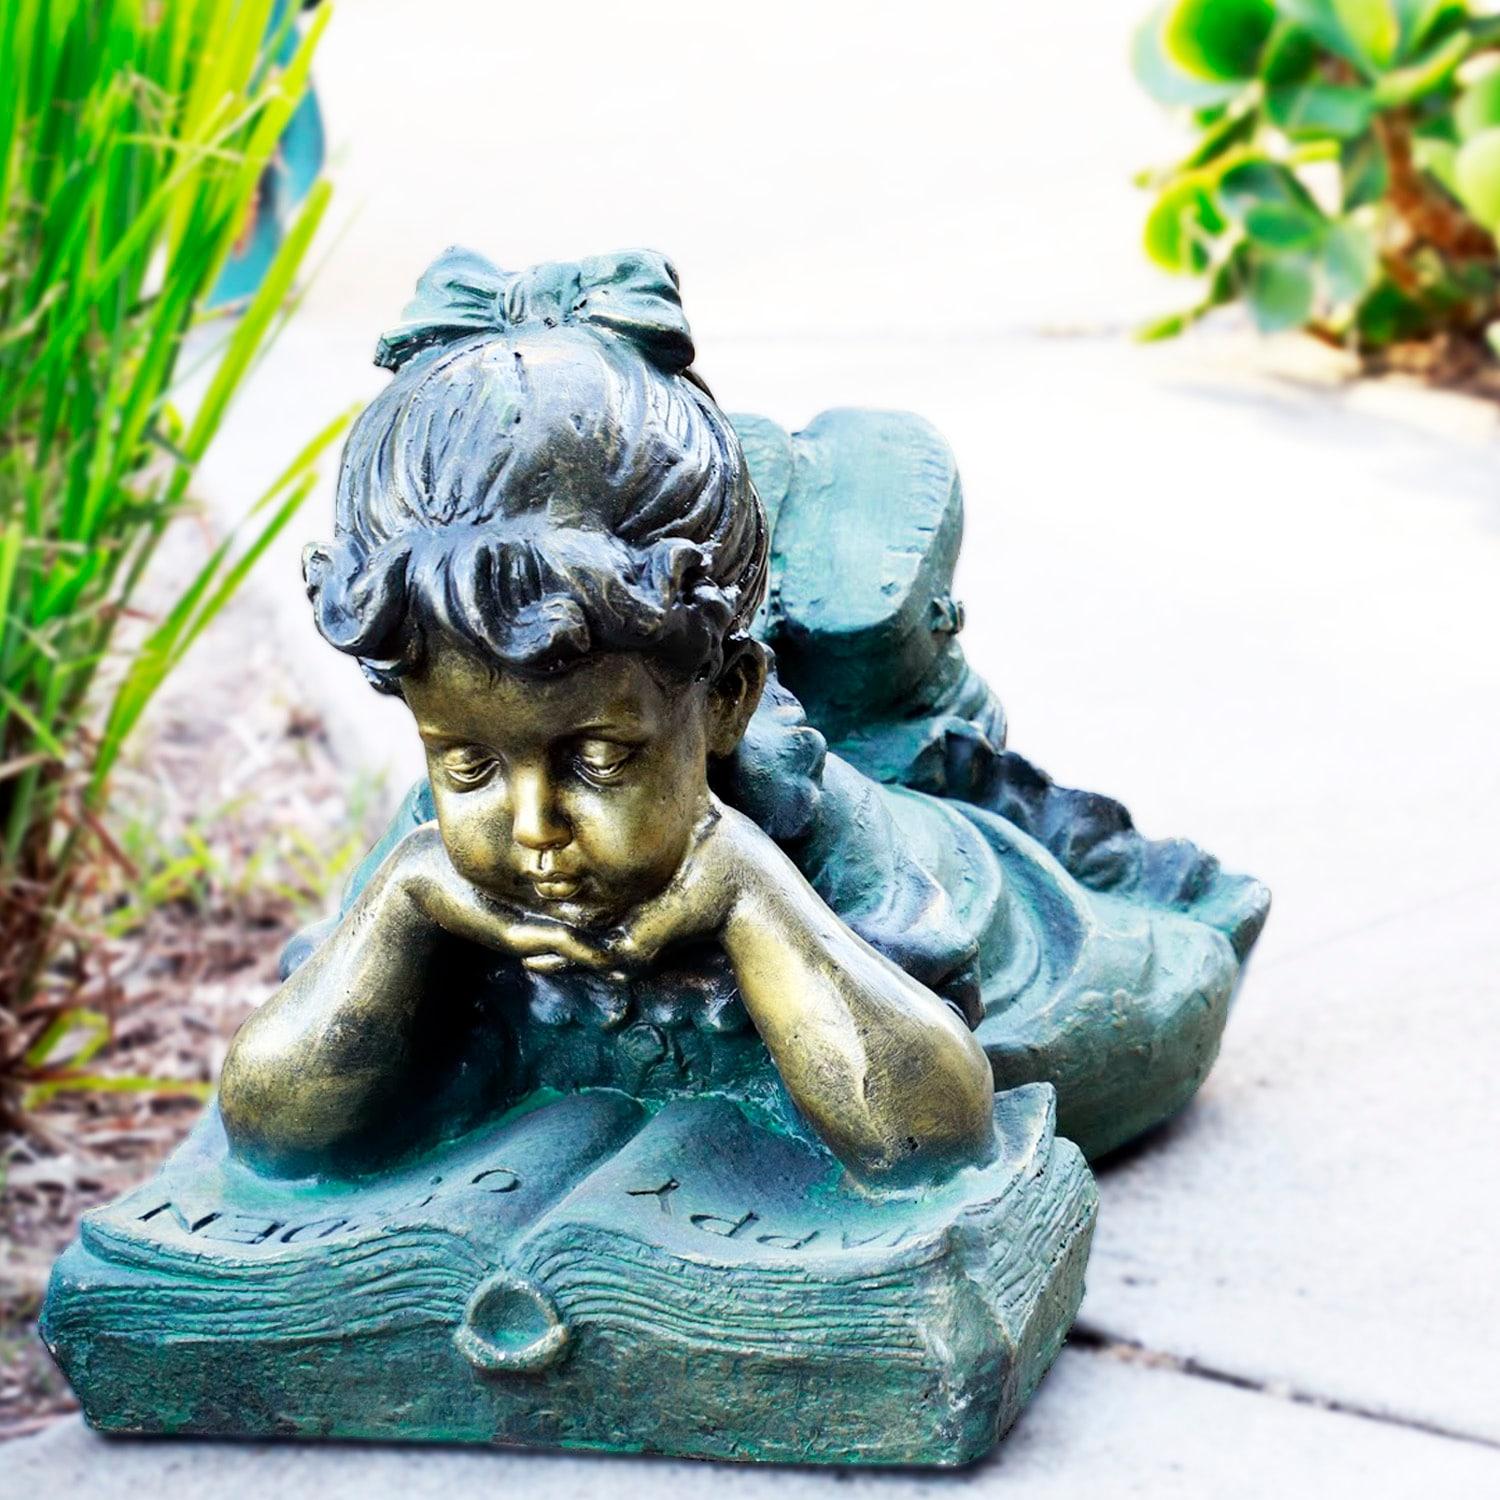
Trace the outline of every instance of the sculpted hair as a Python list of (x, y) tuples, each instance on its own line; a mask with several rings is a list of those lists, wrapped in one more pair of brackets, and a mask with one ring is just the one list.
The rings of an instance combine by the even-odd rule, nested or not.
[(339, 479), (333, 544), (309, 547), (303, 568), (319, 630), (333, 646), (358, 658), (368, 678), (382, 691), (398, 692), (400, 676), (419, 667), (432, 631), (447, 633), (493, 664), (538, 673), (563, 670), (591, 651), (643, 651), (681, 675), (712, 677), (750, 643), (749, 626), (765, 590), (767, 528), (738, 437), (692, 368), (693, 346), (670, 263), (644, 251), (505, 274), (467, 251), (448, 251), (425, 275), (403, 325), (381, 339), (376, 361), (396, 371), (390, 386), (360, 415), (344, 448)]

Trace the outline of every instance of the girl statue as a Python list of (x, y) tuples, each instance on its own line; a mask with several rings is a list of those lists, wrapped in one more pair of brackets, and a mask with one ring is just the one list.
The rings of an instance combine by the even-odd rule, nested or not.
[(1057, 1353), (1079, 1305), (1098, 1196), (1084, 1158), (1125, 1142), (1186, 1104), (1213, 1061), (1237, 974), (1266, 914), (1266, 892), (1186, 844), (1144, 841), (1117, 802), (1061, 788), (1005, 747), (1004, 713), (953, 640), (962, 614), (948, 592), (962, 523), (953, 457), (927, 425), (905, 414), (830, 411), (794, 437), (758, 417), (727, 418), (699, 377), (671, 266), (638, 252), (509, 274), (452, 250), (428, 271), (406, 322), (378, 346), (395, 378), (359, 419), (343, 453), (333, 543), (308, 550), (304, 570), (320, 631), (409, 708), (429, 769), (351, 881), (340, 915), (292, 942), (279, 989), (237, 1033), (214, 1105), (153, 1179), (89, 1217), (54, 1270), (40, 1327), (94, 1426), (107, 1431), (523, 1444), (790, 1462), (957, 1465), (975, 1460), (1011, 1426)]
[[(404, 324), (381, 340), (377, 358), (396, 378), (359, 418), (342, 457), (333, 543), (306, 552), (306, 582), (322, 635), (410, 709), (429, 769), (352, 883), (341, 915), (292, 946), (282, 987), (239, 1031), (224, 1067), (219, 1104), (231, 1151), (267, 1175), (363, 1172), (546, 1091), (610, 1087), (649, 1101), (711, 1090), (823, 1141), (858, 1184), (891, 1190), (938, 1180), (993, 1153), (993, 1088), (1046, 1079), (1059, 1088), (1059, 1128), (1093, 1154), (1120, 1144), (1185, 1104), (1212, 1063), (1236, 976), (1265, 915), (1266, 893), (1184, 844), (1147, 844), (1115, 802), (1061, 789), (1004, 748), (1004, 714), (958, 653), (946, 585), (957, 543), (957, 484), (940, 440), (912, 417), (832, 412), (794, 443), (759, 419), (729, 420), (693, 368), (694, 348), (669, 262), (641, 251), (505, 274), (471, 253), (451, 249), (426, 274)], [(903, 582), (836, 572), (841, 538), (902, 533), (907, 583), (928, 597), (898, 646), (858, 628)], [(895, 473), (915, 489), (887, 504), (870, 496)], [(774, 539), (757, 483), (780, 509)], [(812, 572), (811, 607), (788, 599)]]

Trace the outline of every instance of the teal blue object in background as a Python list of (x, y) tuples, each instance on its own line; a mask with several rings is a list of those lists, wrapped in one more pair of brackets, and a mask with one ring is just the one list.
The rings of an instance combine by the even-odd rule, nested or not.
[[(207, 300), (209, 309), (235, 306), (252, 296), (261, 284), (280, 247), (290, 217), (317, 180), (325, 160), (325, 137), (321, 111), (311, 86), (288, 123), (274, 157), (262, 175), (256, 199), (254, 217)], [(292, 0), (277, 0), (267, 33), (273, 47), (272, 59), (278, 63), (288, 62), (300, 43), (295, 24), (288, 24)]]

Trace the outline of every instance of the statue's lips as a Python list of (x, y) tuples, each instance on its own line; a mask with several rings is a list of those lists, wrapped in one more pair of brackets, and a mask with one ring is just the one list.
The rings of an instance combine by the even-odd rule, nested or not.
[(519, 872), (530, 885), (538, 898), (547, 902), (565, 902), (577, 895), (584, 885), (583, 872), (559, 863), (556, 852), (550, 849), (542, 851), (536, 861), (523, 866)]

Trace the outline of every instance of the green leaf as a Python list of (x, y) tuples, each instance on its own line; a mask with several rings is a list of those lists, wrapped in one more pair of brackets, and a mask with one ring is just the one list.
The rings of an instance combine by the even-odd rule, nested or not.
[(1478, 222), (1490, 230), (1500, 228), (1500, 127), (1492, 127), (1473, 136), (1459, 150), (1454, 167), (1455, 183), (1460, 200)]
[(70, 1067), (82, 1067), (93, 1059), (108, 1042), (111, 1029), (109, 1019), (102, 1013), (87, 1008), (73, 1007), (64, 1010), (54, 1017), (23, 1055), (22, 1064), (27, 1070), (36, 1070), (49, 1065), (51, 1058), (71, 1036), (82, 1032), (83, 1038), (73, 1050), (68, 1060)]
[(1180, 165), (1179, 170), (1190, 171), (1215, 161), (1237, 147), (1245, 145), (1253, 138), (1258, 122), (1258, 112), (1255, 108), (1241, 105), (1237, 103), (1206, 131), (1192, 151)]
[(1367, 134), (1356, 139), (1344, 141), (1340, 149), (1341, 199), (1343, 209), (1347, 212), (1366, 204), (1379, 201), (1384, 196), (1388, 186), (1389, 172), (1386, 156), (1373, 134)]
[(1282, 255), (1268, 255), (1254, 259), (1251, 266), (1247, 294), (1251, 312), (1257, 327), (1267, 333), (1299, 327), (1311, 317), (1315, 296), (1315, 278), (1311, 266), (1302, 258)]
[(1315, 201), (1291, 171), (1279, 164), (1263, 158), (1253, 158), (1230, 167), (1219, 179), (1219, 197), (1227, 213), (1242, 224), (1251, 210), (1257, 206), (1271, 204), (1297, 210), (1316, 219), (1323, 217)]
[(1453, 142), (1434, 138), (1418, 137), (1412, 142), (1413, 160), (1416, 166), (1430, 175), (1455, 197), (1460, 196), (1456, 172), (1459, 147)]
[(1367, 61), (1346, 30), (1336, 10), (1335, 0), (1277, 0), (1278, 9), (1282, 16), (1294, 22), (1319, 42), (1324, 48), (1358, 67), (1368, 75), (1369, 69)]
[(1373, 92), (1374, 103), (1381, 109), (1397, 108), (1417, 101), (1447, 85), (1455, 71), (1468, 55), (1473, 40), (1467, 31), (1458, 31), (1438, 44), (1421, 60), (1386, 74), (1376, 82)]
[(1254, 78), (1258, 70), (1260, 57), (1277, 19), (1272, 0), (1175, 0), (1165, 19), (1162, 34), (1165, 53), (1172, 62), (1192, 76), (1211, 81), (1228, 81)]
[(1238, 83), (1207, 82), (1184, 71), (1167, 56), (1163, 43), (1163, 29), (1169, 5), (1159, 5), (1139, 26), (1132, 37), (1131, 54), (1132, 69), (1138, 82), (1151, 98), (1165, 107), (1200, 109), (1222, 104), (1235, 97), (1241, 88)]
[(212, 440), (227, 408), (292, 287), (292, 282), (331, 197), (331, 183), (321, 180), (308, 195), (239, 323), (200, 403), (191, 426), (181, 445), (186, 454), (196, 463)]
[(1368, 129), (1373, 111), (1373, 101), (1370, 91), (1364, 87), (1316, 83), (1309, 83), (1272, 88), (1267, 95), (1268, 114), (1274, 123), (1293, 139), (1332, 137), (1346, 139), (1361, 135)]
[(1263, 54), (1260, 73), (1261, 81), (1270, 89), (1308, 81), (1318, 66), (1320, 55), (1316, 39), (1302, 27), (1283, 23), (1274, 32)]
[(12, 591), (23, 544), (23, 529), (19, 519), (13, 519), (0, 537), (0, 626), (10, 613)]
[(113, 699), (88, 788), (90, 802), (97, 802), (124, 744), (151, 699), (204, 628), (222, 608), (250, 568), (289, 521), (316, 481), (309, 475), (285, 499), (233, 567), (225, 568), (229, 542), (221, 543), (200, 570), (165, 621), (148, 638), (134, 658)]
[(1401, 28), (1393, 0), (1332, 0), (1332, 9), (1346, 37), (1373, 69), (1384, 70), (1394, 62), (1401, 39)]
[(1245, 261), (1245, 246), (1243, 242), (1235, 246), (1213, 272), (1206, 296), (1193, 306), (1148, 322), (1136, 330), (1135, 337), (1138, 342), (1156, 342), (1178, 336), (1219, 307), (1233, 301), (1240, 295)]
[(116, 1093), (148, 1094), (163, 1097), (184, 1097), (205, 1101), (211, 1096), (212, 1086), (206, 1083), (167, 1079), (141, 1075), (116, 1075), (70, 1073), (31, 1086), (22, 1092), (22, 1108), (31, 1111), (61, 1092)]
[(1189, 328), (1194, 320), (1190, 311), (1165, 315), (1149, 321), (1136, 329), (1134, 337), (1137, 342), (1144, 343), (1162, 342), (1181, 335)]
[(1230, 253), (1215, 269), (1210, 279), (1209, 290), (1205, 303), (1205, 309), (1229, 305), (1245, 296), (1254, 254), (1248, 241), (1242, 240), (1231, 248)]
[(1205, 174), (1184, 175), (1168, 186), (1151, 210), (1145, 226), (1145, 247), (1151, 259), (1168, 271), (1181, 274), (1199, 274), (1207, 269), (1211, 259), (1210, 243), (1226, 226), (1214, 198), (1211, 179)]
[(1253, 204), (1244, 215), (1244, 226), (1251, 239), (1269, 248), (1283, 250), (1309, 248), (1322, 237), (1323, 219), (1297, 207), (1282, 203), (1266, 202)]
[(1323, 240), (1322, 249), (1323, 267), (1330, 298), (1336, 304), (1356, 303), (1369, 292), (1377, 280), (1379, 267), (1377, 248), (1373, 235), (1362, 225), (1346, 219), (1331, 225)]
[(1421, 304), (1386, 280), (1382, 280), (1359, 306), (1355, 322), (1362, 343), (1371, 348), (1382, 348), (1392, 343), (1420, 336), (1429, 329), (1428, 316)]
[(1486, 73), (1470, 85), (1461, 93), (1454, 106), (1453, 119), (1461, 139), (1467, 139), (1492, 126), (1500, 125), (1500, 66)]
[(273, 482), (247, 514), (246, 521), (270, 509), (272, 513), (232, 565), (226, 565), (234, 534), (218, 545), (163, 620), (141, 646), (113, 696), (88, 789), (90, 800), (98, 800), (128, 735), (159, 687), (195, 640), (231, 598), (247, 574), (299, 508), (316, 481), (313, 463), (342, 433), (353, 413), (343, 411), (317, 433)]
[(0, 682), (0, 704), (13, 713), (31, 730), (37, 744), (55, 760), (62, 763), (66, 757), (66, 749), (42, 720), (8, 687)]
[(1401, 54), (1408, 57), (1418, 50), (1436, 33), (1445, 33), (1468, 19), (1470, 11), (1466, 0), (1393, 0), (1401, 28)]

